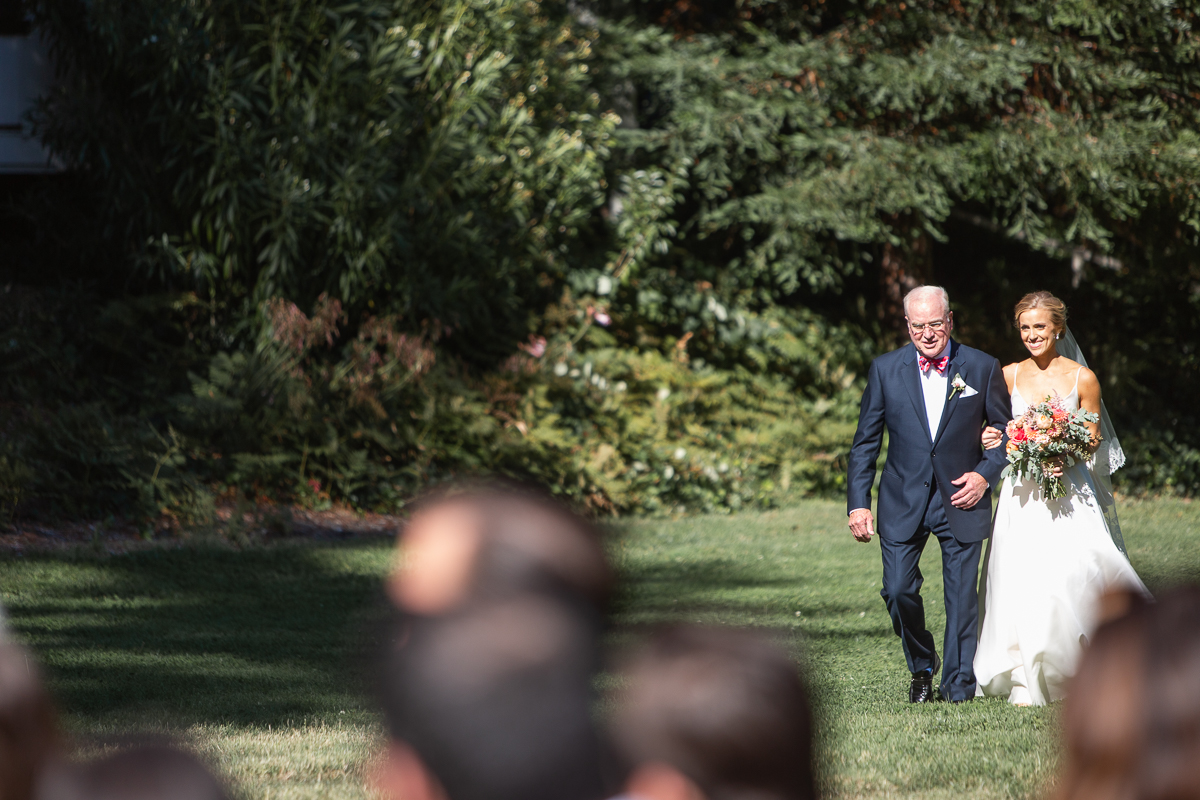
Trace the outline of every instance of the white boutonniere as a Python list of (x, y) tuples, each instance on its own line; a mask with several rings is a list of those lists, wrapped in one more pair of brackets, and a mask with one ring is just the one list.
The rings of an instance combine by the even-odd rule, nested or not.
[(948, 399), (953, 399), (956, 394), (963, 392), (967, 389), (967, 385), (959, 373), (956, 373), (951, 383), (952, 390)]

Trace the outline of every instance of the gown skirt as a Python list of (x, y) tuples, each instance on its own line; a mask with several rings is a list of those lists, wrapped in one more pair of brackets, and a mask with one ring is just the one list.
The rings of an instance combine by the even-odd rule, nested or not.
[[(979, 643), (974, 663), (978, 696), (1001, 696), (1016, 704), (1043, 705), (1063, 698), (1066, 682), (1074, 675), (1082, 651), (1098, 624), (1100, 598), (1108, 589), (1123, 588), (1149, 595), (1143, 583), (1110, 536), (1096, 494), (1094, 478), (1087, 464), (1079, 462), (1064, 471), (1069, 493), (1061, 499), (1045, 497), (1039, 482), (1010, 477), (1002, 483), (993, 529), (984, 563), (980, 601), (981, 617)], [(1013, 393), (1014, 418), (1026, 410), (1017, 393)]]

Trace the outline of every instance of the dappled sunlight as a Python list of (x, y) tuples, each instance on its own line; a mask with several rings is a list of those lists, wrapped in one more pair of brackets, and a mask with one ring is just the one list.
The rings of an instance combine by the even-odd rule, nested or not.
[(315, 547), (296, 545), (238, 552), (229, 548), (166, 549), (84, 562), (44, 554), (22, 559), (38, 576), (37, 590), (4, 595), (15, 630), (34, 645), (45, 662), (61, 703), (73, 713), (95, 718), (152, 716), (182, 722), (279, 724), (300, 719), (321, 718), (362, 707), (361, 682), (352, 660), (372, 613), (381, 603), (380, 579), (390, 558), (390, 542), (363, 546)]
[[(909, 675), (879, 592), (881, 567), (878, 543), (857, 544), (848, 533), (843, 503), (810, 501), (794, 508), (722, 518), (709, 517), (631, 522), (612, 545), (627, 580), (614, 615), (618, 630), (674, 620), (730, 623), (766, 627), (780, 634), (806, 666), (824, 736), (821, 757), (830, 794), (840, 797), (968, 796), (977, 798), (1027, 796), (1048, 782), (1056, 765), (1055, 728), (1056, 709), (1014, 709), (1004, 703), (984, 701), (962, 706), (915, 707), (905, 702)], [(926, 547), (922, 565), (927, 623), (940, 647), (945, 618), (941, 597), (941, 553), (935, 541)]]
[[(262, 797), (364, 797), (360, 768), (383, 730), (364, 698), (361, 662), (381, 602), (382, 580), (394, 558), (390, 538), (327, 543), (285, 542), (249, 547), (155, 545), (138, 552), (110, 556), (83, 550), (6, 557), (0, 564), (0, 600), (11, 612), (13, 632), (43, 660), (68, 725), (85, 752), (97, 752), (135, 731), (171, 731), (210, 755), (223, 770)], [(609, 645), (626, 646), (657, 622), (680, 621), (747, 625), (767, 630), (802, 662), (815, 699), (827, 796), (849, 798), (1027, 797), (1039, 793), (1057, 771), (1058, 705), (1024, 710), (991, 698), (956, 707), (942, 702), (919, 708), (905, 702), (908, 674), (880, 594), (879, 545), (854, 543), (840, 502), (804, 501), (795, 506), (760, 513), (624, 520), (611, 524), (607, 547), (623, 579), (613, 605)], [(1200, 539), (1200, 506), (1182, 500), (1127, 502), (1121, 513), (1133, 563), (1154, 591), (1200, 575), (1194, 554)], [(940, 550), (930, 543), (922, 561), (928, 627), (940, 644), (943, 626)], [(601, 674), (595, 683), (602, 689), (613, 687), (614, 676)]]

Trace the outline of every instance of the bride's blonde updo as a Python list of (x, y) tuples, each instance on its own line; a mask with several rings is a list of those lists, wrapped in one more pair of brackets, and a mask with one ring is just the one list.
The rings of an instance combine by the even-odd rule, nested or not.
[(1066, 329), (1067, 315), (1067, 307), (1061, 300), (1046, 290), (1026, 294), (1016, 305), (1014, 311), (1014, 325), (1019, 328), (1020, 324), (1020, 317), (1023, 313), (1036, 309), (1043, 309), (1049, 312), (1057, 333), (1061, 333)]

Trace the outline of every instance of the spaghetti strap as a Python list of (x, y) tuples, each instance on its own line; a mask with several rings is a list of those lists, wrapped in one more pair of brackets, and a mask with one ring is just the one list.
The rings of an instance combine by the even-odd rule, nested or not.
[(1077, 372), (1074, 387), (1072, 391), (1077, 393), (1079, 377), (1082, 371), (1083, 367), (1081, 365)]

